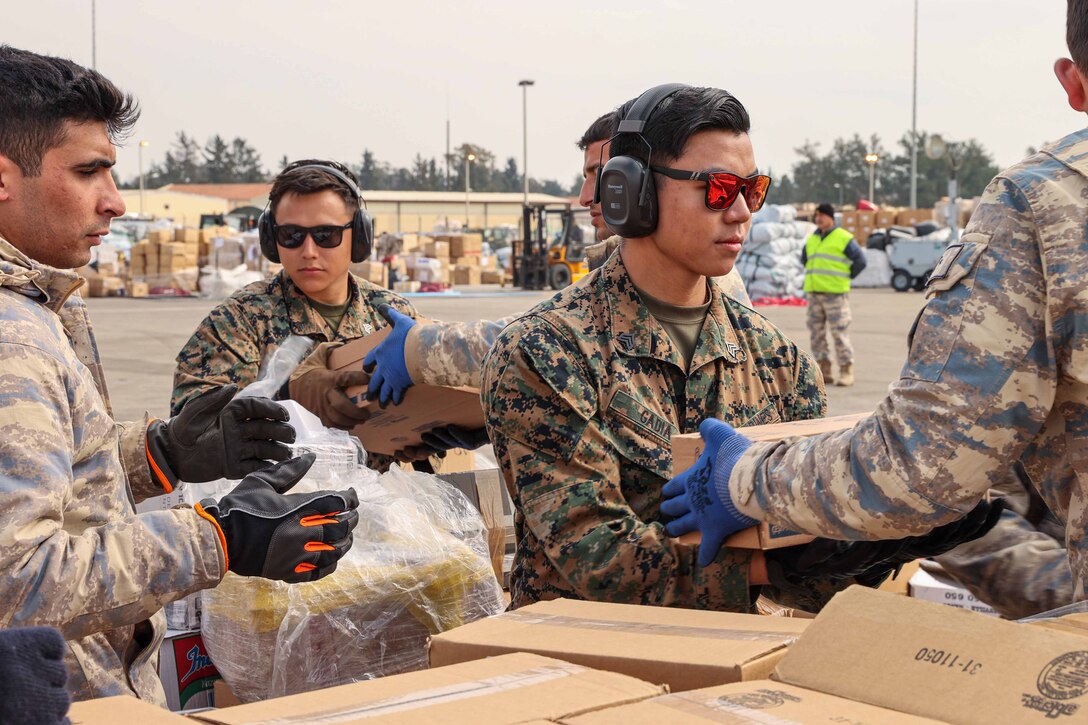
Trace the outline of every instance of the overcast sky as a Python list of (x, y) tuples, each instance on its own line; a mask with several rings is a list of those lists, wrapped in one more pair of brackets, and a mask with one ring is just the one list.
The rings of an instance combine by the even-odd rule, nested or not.
[[(213, 134), (244, 137), (257, 148), (267, 169), (277, 168), (280, 157), (330, 157), (356, 165), (365, 147), (394, 166), (408, 166), (416, 153), (440, 158), (446, 149), (446, 119), (450, 120), (452, 146), (468, 141), (492, 150), (499, 162), (522, 155), (522, 78), (536, 80), (528, 95), (529, 175), (570, 184), (582, 164), (574, 143), (594, 118), (650, 86), (671, 81), (723, 87), (737, 95), (751, 113), (757, 163), (781, 176), (797, 160), (793, 149), (810, 139), (827, 147), (837, 137), (878, 133), (890, 148), (911, 125), (913, 0), (714, 0), (621, 0), (617, 2), (437, 0), (217, 1), (97, 0), (97, 69), (141, 100), (143, 114), (132, 139), (119, 152), (119, 173), (125, 180), (138, 174), (136, 139), (146, 139), (145, 168), (161, 157), (181, 129), (203, 142)], [(918, 128), (954, 139), (977, 137), (1004, 167), (1020, 159), (1029, 145), (1036, 146), (1084, 126), (1085, 118), (1068, 109), (1050, 66), (1064, 53), (1064, 3), (1059, 0), (919, 0)], [(6, 4), (0, 26), (0, 42), (92, 64), (91, 0), (35, 0)]]

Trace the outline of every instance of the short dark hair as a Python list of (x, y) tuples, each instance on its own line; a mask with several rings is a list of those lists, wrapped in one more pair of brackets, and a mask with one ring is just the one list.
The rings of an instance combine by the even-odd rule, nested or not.
[(577, 143), (578, 148), (583, 151), (593, 144), (602, 141), (606, 141), (614, 135), (618, 122), (616, 111), (612, 110), (602, 115), (594, 121), (581, 137)]
[(1088, 75), (1088, 0), (1068, 0), (1066, 37), (1068, 49), (1075, 64), (1082, 72)]
[(323, 166), (335, 168), (349, 178), (358, 187), (358, 180), (354, 173), (345, 165), (335, 161), (311, 159), (305, 159), (289, 163), (273, 181), (269, 197), (271, 209), (274, 213), (278, 203), (285, 194), (292, 193), (300, 195), (307, 195), (329, 190), (336, 192), (344, 202), (346, 207), (353, 212), (361, 205), (355, 191), (334, 175), (317, 168), (304, 168), (314, 166)]
[[(699, 132), (707, 130), (724, 130), (746, 135), (750, 129), (750, 119), (744, 106), (731, 94), (721, 89), (708, 87), (687, 87), (675, 92), (659, 103), (646, 122), (641, 139), (634, 133), (619, 134), (610, 145), (610, 156), (629, 155), (650, 163), (670, 162), (681, 156), (690, 137)], [(616, 112), (618, 119), (625, 118), (638, 97), (623, 104)], [(647, 159), (648, 149), (643, 139), (652, 146), (654, 159)]]
[(42, 55), (0, 44), (0, 153), (12, 160), (26, 177), (40, 175), (43, 157), (48, 150), (64, 143), (66, 122), (80, 123), (101, 122), (105, 124), (110, 141), (115, 145), (122, 141), (139, 118), (140, 110), (134, 97), (121, 91), (102, 75), (66, 59)]

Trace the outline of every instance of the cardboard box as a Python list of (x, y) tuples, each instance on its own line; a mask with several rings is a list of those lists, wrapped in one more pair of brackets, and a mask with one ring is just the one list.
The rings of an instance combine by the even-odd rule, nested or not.
[(87, 296), (92, 297), (102, 297), (111, 296), (119, 293), (124, 289), (125, 285), (124, 280), (116, 276), (97, 276), (88, 280), (87, 291)]
[(931, 221), (935, 218), (933, 209), (905, 209), (898, 212), (896, 221), (896, 225), (901, 226), (910, 226), (925, 221)]
[(401, 281), (397, 281), (393, 286), (394, 291), (400, 293), (418, 293), (422, 287), (422, 283), (414, 280), (403, 280)]
[(149, 287), (146, 283), (132, 280), (130, 280), (125, 287), (125, 293), (127, 297), (138, 298), (143, 298), (149, 296)]
[(481, 267), (481, 258), (478, 254), (476, 255), (463, 256), (452, 259), (455, 266), (470, 266)]
[(481, 234), (475, 233), (467, 233), (459, 235), (451, 235), (449, 238), (451, 256), (455, 258), (463, 257), (471, 255), (479, 255), (482, 251), (483, 238)]
[(858, 226), (858, 211), (841, 211), (841, 217), (840, 226), (852, 230)]
[(454, 269), (452, 275), (452, 284), (457, 285), (476, 286), (482, 283), (481, 269), (479, 267), (458, 265)]
[[(456, 388), (418, 384), (408, 388), (401, 405), (380, 408), (377, 401), (370, 402), (365, 399), (366, 387), (349, 388), (345, 391), (357, 405), (369, 409), (371, 417), (353, 430), (366, 450), (391, 455), (405, 447), (417, 445), (422, 441), (421, 434), (434, 428), (455, 425), (476, 429), (484, 427), (484, 415), (477, 388), (465, 387)], [(335, 370), (362, 369), (364, 356), (388, 335), (391, 328), (387, 327), (368, 336), (353, 341), (329, 353), (328, 367)]]
[(248, 725), (256, 723), (334, 723), (338, 725), (394, 723), (407, 725), (441, 723), (448, 725), (511, 725), (536, 719), (555, 722), (575, 715), (664, 694), (664, 688), (613, 672), (599, 671), (531, 654), (519, 653), (435, 669), (401, 674), (312, 692), (191, 715), (191, 719), (217, 725)]
[(169, 708), (174, 711), (213, 706), (213, 683), (222, 678), (211, 660), (199, 631), (188, 632), (168, 630), (159, 652), (159, 675), (164, 687)]
[(366, 261), (359, 263), (354, 263), (350, 265), (350, 271), (357, 276), (373, 284), (383, 287), (388, 287), (388, 269), (385, 264), (375, 261)]
[(450, 630), (430, 638), (429, 659), (433, 667), (511, 652), (531, 652), (594, 668), (605, 669), (655, 683), (666, 684), (674, 692), (740, 681), (766, 678), (792, 642), (813, 620), (560, 599), (537, 603)]
[[(750, 439), (755, 442), (776, 441), (794, 437), (807, 437), (827, 432), (851, 429), (857, 422), (869, 417), (868, 413), (860, 413), (816, 419), (744, 427), (740, 429)], [(735, 548), (766, 549), (780, 548), (811, 542), (814, 537), (786, 529), (765, 522), (735, 534), (725, 541), (724, 546)], [(698, 433), (690, 434), (674, 434), (671, 438), (673, 476), (693, 466), (703, 451), (703, 442)], [(681, 542), (688, 545), (696, 545), (700, 539), (699, 533), (679, 537)]]
[(988, 604), (978, 599), (968, 590), (947, 576), (931, 573), (923, 569), (919, 569), (911, 577), (909, 581), (909, 596), (916, 599), (942, 604), (992, 616), (998, 616), (997, 612)]
[(169, 243), (173, 241), (174, 237), (174, 233), (172, 229), (166, 228), (161, 228), (159, 229), (149, 230), (148, 233), (147, 238), (150, 244), (155, 245), (162, 243)]
[(461, 491), (480, 513), (487, 531), (487, 537), (493, 569), (500, 584), (508, 588), (509, 567), (506, 562), (512, 560), (516, 545), (514, 536), (513, 515), (513, 505), (499, 469), (450, 473), (439, 473), (439, 478)]
[(508, 275), (505, 270), (491, 269), (485, 269), (481, 271), (481, 284), (495, 284), (506, 285)]
[(70, 722), (76, 725), (193, 725), (193, 721), (187, 718), (168, 711), (130, 696), (117, 696), (76, 702), (70, 705), (68, 715)]
[(450, 257), (450, 244), (445, 241), (438, 241), (436, 240), (424, 245), (422, 249), (425, 256), (431, 258), (448, 261)]
[(220, 679), (215, 682), (213, 688), (213, 699), (218, 709), (235, 706), (241, 704), (241, 702), (230, 687), (225, 680)]
[(1082, 636), (1034, 627), (860, 587), (852, 587), (833, 598), (775, 669), (774, 680), (911, 714), (964, 725), (985, 725), (1017, 723), (1083, 722), (1088, 714), (1088, 653)]
[(887, 228), (895, 225), (898, 214), (898, 212), (894, 210), (883, 210), (877, 212), (876, 215), (875, 226), (881, 228)]
[(760, 723), (775, 725), (916, 725), (940, 724), (935, 720), (906, 714), (778, 682), (759, 680), (666, 695), (562, 720), (565, 725), (611, 725), (618, 722), (627, 725), (704, 725), (709, 722), (733, 724)]
[(451, 449), (446, 451), (444, 456), (438, 458), (434, 473), (437, 474), (451, 474), (463, 472), (472, 472), (476, 467), (476, 456), (474, 451), (462, 449)]
[(898, 573), (886, 579), (877, 589), (905, 596), (909, 595), (909, 583), (912, 576), (919, 570), (921, 562), (920, 559), (906, 564), (901, 567)]

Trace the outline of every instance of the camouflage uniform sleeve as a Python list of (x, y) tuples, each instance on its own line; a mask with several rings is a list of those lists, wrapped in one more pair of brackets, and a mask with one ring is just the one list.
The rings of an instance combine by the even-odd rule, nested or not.
[[(1048, 284), (1028, 200), (1011, 181), (998, 177), (988, 188), (959, 247), (951, 247), (930, 283), (929, 301), (916, 322), (908, 358), (900, 378), (873, 415), (848, 431), (794, 441), (754, 444), (737, 463), (729, 483), (731, 497), (743, 513), (785, 527), (837, 539), (880, 539), (922, 533), (964, 515), (1003, 474), (1010, 461), (1019, 459), (1044, 422), (1057, 387), (1052, 350), (1065, 342), (1048, 339), (1048, 329), (1067, 335), (1078, 326), (1073, 319), (1055, 319), (1048, 304)], [(1063, 315), (1077, 314), (1067, 298)]]
[(1022, 479), (1012, 485), (1001, 487), (991, 493), (1005, 498), (1007, 508), (996, 526), (982, 538), (972, 541), (936, 558), (945, 571), (983, 601), (992, 605), (1004, 618), (1017, 619), (1048, 611), (1074, 602), (1073, 576), (1059, 521), (1029, 484)]
[(747, 292), (742, 278), (738, 270), (734, 267), (727, 275), (712, 278), (712, 280), (726, 296), (748, 307), (752, 307), (752, 303), (750, 297)]
[(561, 331), (537, 317), (524, 317), (505, 328), (485, 362), (481, 394), (487, 429), (520, 515), (560, 577), (582, 598), (614, 602), (748, 611), (751, 605), (748, 577), (751, 552), (724, 547), (713, 564), (695, 568), (691, 551), (666, 534), (662, 522), (640, 520), (620, 488), (620, 457), (597, 415), (598, 389), (573, 343)]
[[(67, 383), (71, 372), (47, 353), (9, 344), (0, 347), (5, 362), (2, 380), (4, 393), (0, 408), (0, 570), (0, 627), (46, 625), (57, 627), (67, 639), (78, 639), (101, 631), (135, 623), (152, 616), (166, 602), (216, 584), (223, 575), (223, 559), (214, 528), (188, 508), (138, 515), (107, 516), (102, 523), (73, 531), (63, 529), (68, 508), (89, 505), (108, 508), (124, 502), (110, 500), (122, 491), (110, 489), (108, 477), (121, 472), (109, 459), (110, 441), (85, 441), (85, 445), (100, 445), (105, 460), (83, 461), (91, 478), (75, 476), (73, 467), (83, 450), (76, 450), (73, 426), (82, 424), (70, 419), (72, 386)], [(109, 436), (117, 435), (111, 425)]]
[(146, 448), (147, 429), (151, 419), (146, 414), (141, 421), (116, 422), (121, 460), (132, 496), (137, 503), (151, 497), (163, 495), (165, 492), (160, 484), (152, 475), (149, 467)]
[(419, 324), (410, 331), (405, 344), (405, 356), (410, 376), (414, 382), (434, 385), (479, 387), (482, 361), (500, 333), (509, 323), (519, 316), (515, 315), (495, 321), (483, 320), (472, 322), (439, 322), (431, 324)]
[(1004, 618), (1017, 619), (1036, 614), (1069, 604), (1074, 600), (1074, 587), (1068, 552), (1063, 543), (1036, 529), (1023, 517), (1014, 511), (1005, 511), (997, 525), (984, 537), (964, 545), (937, 559), (948, 573), (979, 598), (994, 607)]
[(243, 387), (256, 379), (260, 368), (261, 352), (259, 344), (248, 336), (251, 327), (244, 321), (245, 311), (234, 299), (228, 299), (209, 313), (177, 356), (170, 414), (177, 415), (186, 402), (212, 389), (235, 382)]

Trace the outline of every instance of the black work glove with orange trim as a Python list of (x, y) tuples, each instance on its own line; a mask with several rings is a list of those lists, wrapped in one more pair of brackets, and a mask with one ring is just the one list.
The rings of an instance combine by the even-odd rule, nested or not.
[(218, 501), (205, 499), (195, 506), (197, 512), (216, 526), (227, 558), (227, 569), (243, 576), (257, 576), (293, 583), (315, 581), (335, 571), (338, 561), (350, 549), (353, 539), (352, 531), (358, 523), (358, 497), (353, 489), (293, 494), (286, 493), (305, 475), (315, 460), (314, 454), (308, 453), (246, 476), (229, 494)]
[(258, 397), (234, 398), (239, 386), (230, 383), (188, 401), (179, 413), (167, 421), (153, 420), (147, 429), (147, 456), (152, 473), (167, 492), (173, 491), (179, 480), (194, 483), (211, 481), (223, 478), (236, 480), (268, 466), (270, 461), (284, 461), (292, 456), (286, 444), (295, 442), (295, 431), (287, 422), (289, 416), (286, 409), (269, 399)]

